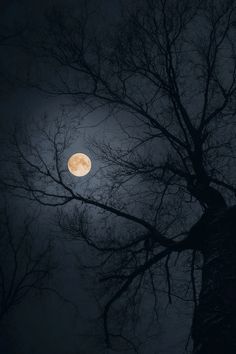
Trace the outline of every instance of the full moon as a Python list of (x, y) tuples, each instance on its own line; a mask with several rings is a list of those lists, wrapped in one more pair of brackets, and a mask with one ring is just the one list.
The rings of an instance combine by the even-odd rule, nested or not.
[(86, 155), (82, 153), (75, 153), (69, 158), (68, 163), (68, 168), (71, 174), (78, 177), (82, 177), (86, 175), (90, 172), (91, 168), (91, 162), (90, 158)]

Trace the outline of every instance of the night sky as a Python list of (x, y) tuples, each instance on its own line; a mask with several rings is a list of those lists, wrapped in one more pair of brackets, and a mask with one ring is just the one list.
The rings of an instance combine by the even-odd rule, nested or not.
[[(43, 156), (50, 171), (54, 173), (57, 160), (50, 148), (50, 144), (42, 135), (41, 128), (55, 135), (59, 123), (64, 135), (66, 131), (72, 142), (63, 148), (59, 163), (66, 183), (79, 195), (114, 205), (124, 210), (129, 209), (138, 217), (152, 218), (155, 190), (148, 179), (143, 182), (128, 177), (124, 188), (119, 186), (122, 176), (113, 184), (114, 173), (113, 162), (103, 155), (102, 147), (115, 146), (120, 155), (134, 143), (133, 136), (139, 137), (143, 132), (130, 113), (117, 110), (115, 115), (105, 104), (87, 115), (83, 101), (75, 101), (68, 95), (50, 93), (50, 83), (57, 84), (57, 67), (50, 67), (43, 57), (35, 57), (31, 50), (47, 25), (47, 17), (50, 9), (59, 10), (65, 15), (69, 12), (77, 16), (87, 7), (92, 14), (89, 24), (90, 30), (96, 29), (105, 39), (120, 20), (124, 11), (126, 16), (140, 1), (121, 2), (117, 0), (90, 1), (62, 0), (55, 1), (1, 0), (0, 5), (0, 86), (1, 180), (13, 180), (21, 168), (19, 160), (14, 160), (14, 133), (30, 160), (32, 152), (27, 146), (26, 134), (31, 138), (30, 142)], [(94, 205), (76, 201), (57, 207), (42, 205), (17, 189), (7, 188), (1, 183), (1, 218), (6, 218), (6, 210), (11, 231), (17, 244), (24, 233), (24, 221), (30, 215), (34, 218), (30, 226), (30, 246), (26, 245), (19, 257), (18, 266), (23, 271), (30, 251), (34, 260), (47, 245), (51, 245), (47, 267), (52, 266), (52, 272), (45, 277), (40, 289), (36, 288), (12, 307), (0, 320), (0, 354), (111, 354), (117, 351), (106, 348), (102, 311), (109, 291), (99, 279), (99, 272), (95, 266), (101, 261), (98, 251), (88, 247), (60, 225), (60, 221), (84, 211), (89, 214), (88, 223), (96, 240), (102, 247), (104, 235), (112, 235), (121, 241), (127, 228), (129, 237), (143, 232), (139, 225), (118, 217), (109, 216)], [(153, 320), (153, 298), (149, 291), (142, 291), (138, 315), (122, 326), (127, 325), (127, 336), (138, 345), (138, 354), (171, 354), (184, 353), (186, 348), (191, 345), (190, 333), (191, 329), (193, 305), (190, 288), (188, 268), (191, 261), (187, 251), (179, 263), (178, 256), (172, 258), (170, 266), (173, 271), (173, 285), (177, 279), (176, 295), (170, 300), (166, 291), (167, 283), (165, 279), (158, 295), (158, 320)], [(85, 177), (79, 178), (72, 176), (67, 169), (68, 158), (77, 151), (87, 154), (92, 162), (91, 172)], [(131, 156), (134, 162), (140, 155), (159, 163), (167, 153), (167, 147), (159, 141), (142, 145)], [(189, 225), (199, 217), (202, 208), (191, 199), (186, 202), (188, 221), (179, 216), (181, 225)], [(0, 246), (0, 268), (12, 270), (11, 245), (6, 245), (4, 240)], [(118, 323), (122, 323), (122, 310), (118, 310), (109, 321), (114, 329)], [(116, 349), (122, 353), (135, 353), (133, 349), (125, 350), (121, 341), (114, 339)], [(62, 76), (71, 83), (77, 79), (66, 72), (66, 68), (61, 69)], [(186, 102), (193, 112), (198, 109), (198, 102), (195, 96), (192, 103)], [(169, 198), (170, 204), (178, 198), (173, 192)], [(47, 189), (52, 193), (56, 190), (48, 183)], [(8, 229), (3, 220), (2, 235)], [(31, 83), (41, 81), (43, 85), (39, 87)], [(29, 169), (25, 181), (32, 176)], [(167, 266), (163, 262), (160, 275)], [(178, 199), (174, 213), (178, 214)], [(126, 301), (121, 299), (119, 304), (123, 310), (122, 305)], [(151, 87), (144, 88), (151, 94)], [(175, 231), (175, 223), (169, 227)], [(195, 41), (195, 31), (191, 36)], [(40, 187), (41, 180), (35, 184)], [(127, 136), (128, 129), (132, 134)]]

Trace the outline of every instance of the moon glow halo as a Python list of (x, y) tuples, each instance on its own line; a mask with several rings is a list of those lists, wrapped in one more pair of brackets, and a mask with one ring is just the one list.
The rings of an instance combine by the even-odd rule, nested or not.
[(90, 158), (86, 155), (82, 153), (75, 153), (69, 158), (68, 163), (68, 169), (72, 175), (79, 177), (82, 177), (86, 175), (90, 172), (91, 168), (91, 162)]

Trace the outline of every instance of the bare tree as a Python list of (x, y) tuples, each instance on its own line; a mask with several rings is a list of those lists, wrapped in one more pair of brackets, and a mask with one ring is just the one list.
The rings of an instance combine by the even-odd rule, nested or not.
[[(94, 143), (94, 150), (106, 164), (108, 188), (100, 194), (96, 186), (90, 195), (88, 191), (78, 192), (65, 170), (65, 152), (70, 134), (61, 122), (52, 129), (41, 129), (41, 147), (47, 141), (47, 153), (41, 150), (29, 139), (20, 144), (16, 136), (13, 142), (22, 178), (2, 182), (44, 205), (62, 206), (72, 201), (104, 211), (105, 215), (111, 215), (104, 225), (104, 237), (92, 237), (97, 233), (88, 221), (81, 223), (75, 214), (70, 222), (65, 220), (64, 227), (103, 255), (100, 264), (102, 279), (112, 290), (104, 309), (104, 325), (108, 344), (112, 334), (108, 326), (108, 316), (115, 303), (129, 291), (128, 304), (135, 307), (138, 295), (149, 282), (154, 298), (158, 292), (159, 270), (165, 268), (167, 283), (167, 294), (171, 302), (171, 274), (169, 266), (174, 254), (189, 250), (192, 255), (190, 271), (193, 298), (196, 305), (193, 318), (192, 335), (194, 345), (193, 353), (234, 353), (236, 348), (235, 336), (236, 328), (236, 308), (234, 299), (236, 292), (236, 276), (235, 210), (234, 201), (236, 189), (234, 178), (235, 144), (235, 104), (236, 82), (235, 31), (235, 1), (210, 1), (202, 2), (162, 0), (158, 1), (148, 0), (124, 14), (121, 24), (105, 39), (103, 29), (96, 35), (87, 14), (82, 19), (55, 11), (47, 17), (48, 27), (35, 49), (56, 72), (55, 80), (48, 85), (39, 81), (33, 85), (46, 92), (69, 97), (86, 109), (91, 110), (108, 107), (110, 116), (118, 116), (120, 127), (127, 139), (122, 148), (107, 141)], [(201, 290), (199, 294), (194, 279), (196, 252), (202, 255), (202, 277)], [(118, 219), (124, 221), (117, 234), (114, 229)]]
[(34, 292), (44, 290), (51, 290), (48, 282), (55, 267), (52, 260), (52, 247), (51, 242), (47, 241), (43, 247), (43, 241), (36, 247), (36, 242), (34, 238), (36, 234), (35, 230), (36, 224), (35, 217), (24, 216), (24, 222), (19, 222), (17, 215), (10, 213), (5, 202), (0, 211), (1, 229), (0, 252), (1, 256), (0, 265), (0, 321), (16, 306), (24, 301), (28, 296)]

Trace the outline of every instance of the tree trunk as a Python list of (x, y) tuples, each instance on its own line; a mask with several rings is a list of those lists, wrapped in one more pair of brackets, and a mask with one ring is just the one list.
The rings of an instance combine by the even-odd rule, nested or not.
[(194, 354), (214, 354), (219, 353), (236, 354), (236, 206), (225, 210), (206, 224), (202, 239), (202, 243), (201, 248), (203, 255), (202, 286), (199, 298), (199, 303), (195, 310), (192, 332), (193, 342), (194, 346), (193, 351)]

